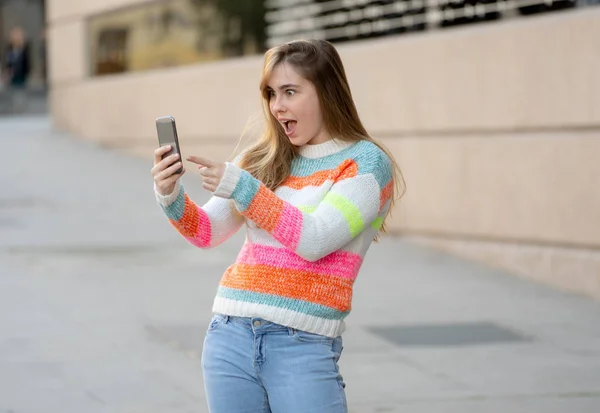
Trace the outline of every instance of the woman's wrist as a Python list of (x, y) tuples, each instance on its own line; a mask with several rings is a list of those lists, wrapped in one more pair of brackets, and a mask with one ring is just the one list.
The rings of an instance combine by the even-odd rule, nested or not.
[(154, 190), (156, 199), (158, 203), (162, 206), (167, 207), (175, 202), (175, 201), (179, 195), (180, 191), (180, 184), (178, 179), (174, 185), (173, 190), (168, 194), (161, 194), (158, 189), (155, 183), (154, 186)]

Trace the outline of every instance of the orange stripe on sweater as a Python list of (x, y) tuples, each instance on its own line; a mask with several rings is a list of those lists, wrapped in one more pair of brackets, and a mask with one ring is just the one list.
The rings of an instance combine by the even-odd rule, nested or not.
[(258, 191), (252, 200), (244, 215), (248, 217), (253, 221), (261, 228), (268, 232), (272, 232), (276, 228), (285, 205), (284, 201), (282, 200), (262, 184), (261, 184)]
[(337, 182), (346, 179), (354, 177), (358, 174), (358, 166), (352, 159), (348, 159), (343, 162), (337, 168), (315, 172), (314, 174), (304, 177), (291, 176), (282, 183), (282, 185), (294, 189), (301, 189), (307, 186), (321, 186), (325, 181), (330, 180)]
[(353, 280), (339, 277), (335, 277), (298, 270), (288, 269), (282, 270), (272, 266), (264, 265), (251, 265), (236, 263), (228, 269), (221, 280), (221, 286), (235, 289), (255, 292), (302, 300), (336, 309), (342, 312), (350, 311)]
[(385, 204), (391, 197), (393, 192), (394, 186), (394, 182), (395, 181), (391, 180), (390, 181), (382, 190), (380, 194), (380, 210), (382, 209)]
[(173, 226), (183, 235), (189, 237), (193, 237), (197, 234), (199, 221), (199, 217), (198, 208), (194, 202), (185, 193), (184, 203), (185, 201), (184, 212), (182, 217), (179, 221), (170, 220)]

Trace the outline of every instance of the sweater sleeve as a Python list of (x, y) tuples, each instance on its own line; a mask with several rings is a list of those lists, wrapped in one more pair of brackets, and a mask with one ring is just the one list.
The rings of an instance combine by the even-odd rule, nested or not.
[(160, 195), (155, 189), (155, 195), (157, 200), (170, 222), (175, 228), (188, 242), (200, 248), (209, 248), (214, 247), (224, 242), (237, 232), (244, 222), (244, 218), (235, 208), (233, 201), (215, 196), (211, 197), (208, 202), (201, 207), (194, 203), (185, 192), (182, 185), (178, 184), (172, 194), (165, 196)]
[(249, 173), (232, 164), (227, 164), (225, 175), (229, 181), (237, 181), (230, 193), (222, 193), (221, 196), (231, 197), (240, 213), (268, 232), (280, 243), (306, 260), (315, 261), (341, 248), (369, 226), (379, 228), (383, 219), (383, 211), (391, 192), (392, 178), (392, 170), (388, 157), (377, 156), (375, 160), (359, 165), (354, 160), (346, 160), (342, 166), (340, 177), (332, 186), (321, 202), (310, 212), (302, 210), (281, 199), (277, 195)]

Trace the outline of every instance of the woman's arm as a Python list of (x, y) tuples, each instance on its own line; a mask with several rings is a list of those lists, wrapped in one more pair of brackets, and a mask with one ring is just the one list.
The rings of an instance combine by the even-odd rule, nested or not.
[(171, 223), (178, 231), (183, 236), (192, 244), (201, 248), (208, 248), (216, 246), (230, 238), (242, 225), (244, 218), (236, 210), (232, 201), (215, 197), (211, 198), (205, 205), (201, 207), (195, 204), (188, 196), (180, 183), (180, 178), (185, 172), (185, 168), (181, 168), (181, 173), (176, 173), (182, 166), (178, 152), (163, 158), (171, 148), (169, 144), (155, 149), (154, 154), (154, 165), (151, 171), (154, 181), (154, 190), (156, 198)]
[(224, 242), (237, 232), (244, 222), (244, 218), (235, 208), (233, 201), (213, 196), (208, 202), (201, 207), (194, 203), (185, 192), (182, 185), (178, 184), (170, 195), (164, 196), (154, 189), (157, 200), (171, 223), (182, 236), (190, 243), (200, 248), (212, 248)]
[(214, 195), (233, 199), (237, 210), (245, 217), (249, 219), (268, 232), (280, 243), (308, 261), (315, 261), (341, 248), (369, 226), (380, 227), (393, 184), (391, 163), (385, 155), (378, 155), (375, 160), (370, 159), (358, 166), (354, 160), (347, 159), (342, 165), (340, 177), (313, 212), (305, 212), (279, 198), (276, 194), (249, 173), (233, 164), (227, 162), (222, 181)]

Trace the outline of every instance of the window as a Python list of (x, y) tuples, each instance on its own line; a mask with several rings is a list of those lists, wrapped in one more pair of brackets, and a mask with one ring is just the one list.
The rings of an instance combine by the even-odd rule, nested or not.
[(158, 1), (115, 11), (90, 18), (88, 24), (91, 55), (90, 72), (95, 76), (131, 71), (138, 71), (184, 65), (193, 63), (211, 61), (252, 54), (263, 53), (265, 49), (264, 11), (261, 0), (173, 0), (169, 1)]

